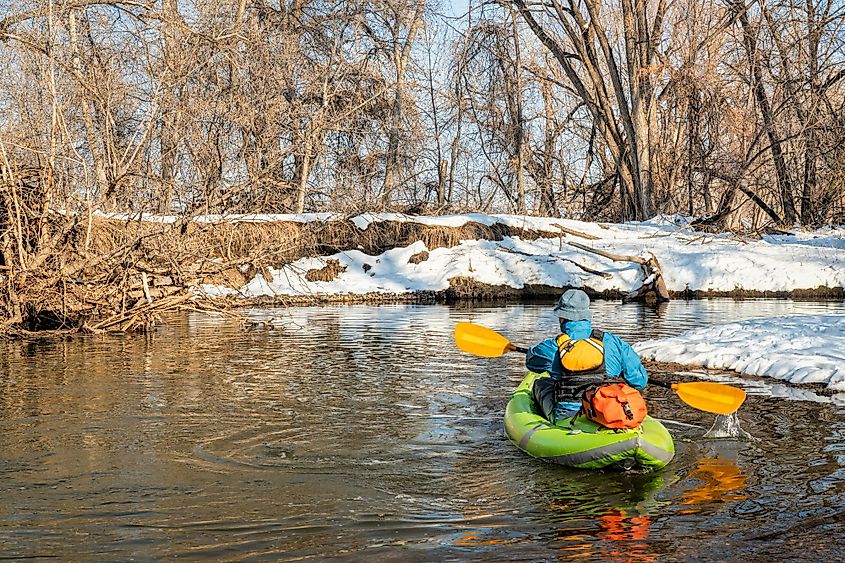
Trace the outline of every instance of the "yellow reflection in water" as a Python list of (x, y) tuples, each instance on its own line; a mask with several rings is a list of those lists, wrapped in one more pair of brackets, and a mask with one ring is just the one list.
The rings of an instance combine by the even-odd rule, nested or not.
[(454, 542), (455, 545), (463, 547), (480, 546), (503, 545), (513, 543), (513, 540), (510, 540), (502, 538), (494, 538), (484, 537), (483, 535), (487, 531), (471, 530), (463, 533), (459, 539)]
[[(698, 506), (727, 501), (738, 501), (746, 499), (747, 495), (740, 493), (746, 486), (747, 478), (738, 467), (734, 458), (702, 458), (697, 461), (698, 467), (690, 473), (687, 478), (701, 483), (681, 494), (681, 504), (688, 506)], [(698, 512), (698, 509), (687, 509), (680, 513), (687, 514)]]

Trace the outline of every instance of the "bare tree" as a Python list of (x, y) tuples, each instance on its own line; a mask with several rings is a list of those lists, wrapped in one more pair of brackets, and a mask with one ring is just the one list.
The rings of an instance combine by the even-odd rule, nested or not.
[(384, 0), (382, 8), (387, 12), (389, 19), (387, 25), (390, 31), (389, 49), (395, 73), (393, 89), (393, 102), (389, 120), (388, 141), (386, 153), (382, 201), (384, 206), (389, 206), (398, 182), (399, 176), (398, 164), (399, 156), (400, 129), (402, 125), (404, 106), (406, 99), (406, 73), (412, 47), (417, 33), (422, 25), (425, 6), (425, 0), (412, 0), (413, 11), (409, 14), (406, 9), (410, 0)]
[[(645, 218), (662, 211), (721, 218), (712, 225), (728, 226), (744, 213), (755, 223), (817, 224), (842, 216), (845, 203), (843, 108), (845, 104), (845, 10), (833, 0), (722, 2), (718, 0), (622, 0), (617, 4), (580, 0), (474, 2), (449, 35), (420, 46), (420, 32), (434, 29), (435, 7), (423, 0), (354, 0), (349, 2), (242, 0), (233, 3), (121, 0), (0, 2), (1, 128), (8, 174), (27, 176), (27, 187), (38, 186), (37, 210), (158, 212), (162, 213), (291, 212), (324, 209), (353, 211), (391, 206), (412, 212), (435, 200), (439, 210), (453, 206), (607, 219)], [(9, 218), (23, 209), (8, 192)]]
[(612, 45), (614, 41), (602, 20), (602, 6), (593, 0), (561, 2), (554, 0), (543, 6), (543, 20), (522, 0), (507, 3), (515, 6), (536, 36), (557, 60), (574, 90), (592, 114), (605, 143), (614, 159), (624, 188), (632, 205), (634, 218), (648, 218), (654, 213), (651, 144), (655, 119), (656, 97), (652, 66), (656, 63), (658, 42), (661, 35), (666, 3), (660, 0), (650, 14), (647, 3), (622, 0), (622, 22), (624, 49), (620, 61)]

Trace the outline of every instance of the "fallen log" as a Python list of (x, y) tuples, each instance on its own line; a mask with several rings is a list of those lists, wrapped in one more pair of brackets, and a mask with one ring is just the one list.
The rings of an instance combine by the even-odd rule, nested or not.
[(592, 248), (578, 242), (566, 241), (567, 244), (576, 248), (599, 255), (614, 261), (627, 261), (639, 264), (643, 273), (643, 280), (640, 286), (632, 290), (622, 298), (623, 303), (635, 301), (643, 301), (649, 303), (665, 302), (670, 300), (670, 296), (662, 275), (662, 271), (657, 257), (649, 252), (649, 259), (637, 256), (617, 254), (598, 249)]
[(556, 227), (564, 233), (569, 234), (583, 238), (589, 240), (600, 240), (600, 237), (595, 236), (584, 233), (561, 225), (557, 223), (553, 223), (552, 226)]

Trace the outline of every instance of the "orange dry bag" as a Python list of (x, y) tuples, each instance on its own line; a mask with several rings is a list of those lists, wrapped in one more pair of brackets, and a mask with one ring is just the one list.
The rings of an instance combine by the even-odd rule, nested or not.
[(644, 399), (639, 391), (624, 383), (614, 383), (591, 388), (584, 392), (582, 399), (582, 410), (588, 419), (609, 428), (616, 429), (627, 429), (639, 427), (648, 412)]

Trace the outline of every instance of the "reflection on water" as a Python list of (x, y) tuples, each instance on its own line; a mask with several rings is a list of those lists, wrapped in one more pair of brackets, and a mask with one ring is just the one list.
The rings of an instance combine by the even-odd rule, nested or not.
[(567, 471), (567, 479), (546, 483), (545, 491), (548, 496), (547, 513), (546, 517), (554, 528), (552, 543), (565, 558), (575, 558), (588, 557), (603, 561), (653, 561), (659, 555), (647, 541), (653, 516), (659, 513), (659, 509), (665, 502), (658, 499), (658, 495), (666, 486), (666, 476), (660, 473), (647, 475), (573, 471)]
[(629, 516), (625, 511), (619, 510), (599, 516), (600, 531), (597, 537), (604, 542), (613, 542), (615, 549), (603, 553), (602, 558), (607, 561), (655, 561), (658, 555), (652, 550), (647, 542), (651, 520), (648, 516)]
[[(747, 483), (747, 478), (738, 467), (736, 459), (726, 458), (704, 458), (696, 460), (696, 467), (686, 475), (686, 480), (692, 487), (684, 491), (681, 496), (681, 504), (685, 506), (694, 506), (699, 507), (710, 504), (745, 500), (748, 496), (742, 493)], [(682, 512), (688, 514), (696, 512), (699, 508)]]
[[(524, 375), (519, 355), (486, 361), (456, 351), (451, 341), (454, 323), (470, 320), (497, 329), (518, 344), (530, 344), (553, 332), (556, 320), (548, 306), (459, 307), (402, 305), (310, 308), (250, 311), (251, 329), (223, 317), (199, 314), (176, 318), (147, 337), (94, 337), (67, 341), (0, 342), (0, 555), (11, 558), (116, 559), (168, 559), (187, 556), (210, 559), (326, 559), (337, 558), (410, 560), (590, 557), (600, 560), (685, 560), (730, 559), (767, 550), (781, 558), (843, 559), (832, 538), (845, 532), (837, 521), (799, 528), (800, 509), (826, 515), (833, 500), (845, 498), (845, 425), (841, 406), (834, 403), (786, 401), (759, 389), (740, 410), (738, 421), (756, 440), (704, 439), (714, 415), (693, 410), (662, 389), (646, 389), (650, 412), (666, 421), (676, 439), (677, 457), (665, 471), (650, 476), (578, 471), (542, 464), (514, 448), (502, 434), (502, 413), (510, 393)], [(768, 314), (844, 310), (843, 304), (713, 301), (671, 303), (658, 310), (632, 305), (596, 304), (596, 322), (632, 341), (677, 333), (689, 327)], [(783, 527), (798, 530), (762, 542), (750, 531)]]

